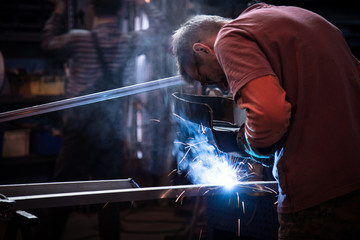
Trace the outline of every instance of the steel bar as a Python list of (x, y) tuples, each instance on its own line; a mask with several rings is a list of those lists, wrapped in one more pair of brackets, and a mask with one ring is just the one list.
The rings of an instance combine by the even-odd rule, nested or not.
[(0, 185), (0, 193), (6, 196), (11, 197), (48, 194), (78, 192), (87, 191), (108, 190), (119, 189), (136, 188), (140, 187), (130, 178), (126, 179), (102, 180), (77, 181), (61, 182), (32, 183), (20, 184), (14, 184)]
[[(222, 194), (249, 193), (276, 193), (277, 189), (277, 182), (273, 181), (254, 181), (252, 182), (242, 182), (229, 188), (227, 186), (215, 185), (186, 185), (168, 186), (137, 188), (109, 189), (105, 190), (101, 189), (90, 191), (78, 191), (59, 193), (50, 193), (8, 197), (9, 200), (15, 201), (14, 209), (28, 209), (54, 207), (69, 206), (114, 202), (119, 202), (145, 200), (173, 198), (177, 201), (182, 197), (209, 196)], [(53, 189), (51, 184), (47, 185), (48, 190)]]
[(132, 85), (105, 91), (95, 93), (67, 99), (57, 101), (34, 106), (0, 113), (0, 122), (4, 122), (8, 121), (22, 118), (46, 113), (65, 109), (108, 100), (122, 97), (146, 92), (155, 90), (163, 88), (172, 87), (178, 86), (184, 84), (180, 76), (172, 76), (174, 77), (165, 78), (143, 83)]

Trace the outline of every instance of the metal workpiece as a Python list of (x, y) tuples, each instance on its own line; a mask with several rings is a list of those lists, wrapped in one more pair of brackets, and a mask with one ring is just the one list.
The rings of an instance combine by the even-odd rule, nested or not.
[(82, 192), (89, 191), (105, 190), (120, 189), (136, 188), (140, 187), (130, 178), (126, 179), (103, 180), (81, 181), (57, 182), (36, 183), (16, 184), (0, 185), (0, 193), (8, 197), (13, 197), (33, 195), (55, 194), (60, 193)]
[(198, 196), (209, 196), (222, 194), (247, 193), (277, 193), (277, 182), (273, 181), (264, 181), (242, 182), (232, 186), (206, 185), (201, 184), (195, 185), (185, 185), (165, 186), (140, 188), (132, 179), (126, 179), (124, 180), (84, 181), (80, 182), (42, 183), (36, 184), (4, 185), (0, 186), (0, 192), (10, 200), (15, 202), (13, 209), (29, 209), (53, 207), (70, 206), (116, 202), (136, 201), (143, 200), (166, 199), (174, 199), (174, 201), (178, 201), (182, 198)]
[(34, 106), (0, 113), (0, 122), (4, 122), (31, 116), (47, 113), (70, 108), (84, 105), (118, 98), (141, 93), (147, 92), (164, 88), (171, 87), (179, 86), (185, 84), (181, 77), (182, 76), (172, 76), (174, 77), (165, 78), (147, 82), (123, 87), (105, 91), (90, 94), (81, 96), (52, 102)]

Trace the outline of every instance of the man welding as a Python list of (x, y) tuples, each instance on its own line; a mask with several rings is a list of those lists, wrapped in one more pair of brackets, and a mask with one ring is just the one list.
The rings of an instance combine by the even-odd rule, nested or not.
[(204, 85), (214, 84), (224, 90), (230, 90), (239, 108), (246, 110), (246, 120), (238, 135), (239, 151), (245, 151), (257, 161), (266, 165), (273, 159), (273, 174), (279, 184), (278, 215), (280, 226), (278, 239), (357, 239), (360, 235), (360, 83), (360, 63), (353, 55), (342, 34), (336, 27), (317, 14), (297, 7), (269, 5), (262, 3), (249, 6), (237, 19), (226, 19), (221, 17), (204, 15), (196, 16), (184, 23), (173, 35), (173, 49), (178, 65), (178, 69), (184, 80), (191, 83), (195, 80)]

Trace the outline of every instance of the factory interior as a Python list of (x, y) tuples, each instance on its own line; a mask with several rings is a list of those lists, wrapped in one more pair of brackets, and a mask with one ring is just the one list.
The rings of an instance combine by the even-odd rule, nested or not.
[[(180, 79), (170, 45), (171, 34), (191, 16), (199, 14), (213, 14), (234, 19), (254, 1), (234, 0), (150, 0), (165, 15), (167, 27), (159, 41), (141, 55), (129, 60), (135, 66), (128, 79), (124, 80), (126, 86), (136, 87), (120, 89), (113, 100), (101, 100), (106, 94), (94, 98), (93, 102), (64, 102), (68, 66), (66, 62), (44, 51), (41, 44), (43, 27), (53, 11), (53, 2), (46, 0), (1, 0), (0, 5), (0, 51), (4, 67), (4, 79), (0, 90), (0, 239), (36, 239), (36, 234), (43, 231), (51, 231), (60, 240), (100, 240), (99, 208), (117, 211), (117, 221), (108, 223), (105, 228), (115, 225), (120, 240), (161, 240), (178, 239), (211, 240), (236, 239), (277, 240), (278, 223), (276, 213), (277, 186), (269, 168), (256, 164), (244, 166), (244, 186), (232, 186), (231, 190), (218, 186), (216, 181), (201, 185), (189, 176), (188, 169), (181, 164), (191, 148), (186, 143), (186, 134), (179, 120), (178, 107), (188, 106), (187, 96), (216, 94), (216, 89), (187, 84)], [(123, 151), (119, 157), (119, 177), (115, 179), (101, 179), (90, 176), (86, 179), (69, 179), (76, 184), (70, 185), (66, 182), (61, 182), (59, 187), (54, 186), (54, 170), (62, 145), (62, 115), (66, 110), (90, 103), (99, 102), (103, 104), (116, 100), (122, 102), (122, 135)], [(355, 56), (360, 60), (360, 8), (349, 2), (329, 0), (272, 0), (263, 2), (276, 5), (299, 6), (318, 13), (340, 29)], [(67, 8), (67, 29), (90, 29), (91, 21), (87, 8), (90, 0), (65, 0)], [(144, 30), (149, 27), (148, 18), (132, 0), (125, 1), (120, 21), (124, 32)], [(211, 117), (241, 123), (244, 113), (233, 111), (229, 117), (219, 113), (215, 103)], [(14, 193), (18, 188), (31, 197), (39, 191), (41, 197), (30, 200), (18, 193)], [(56, 223), (64, 215), (68, 215), (63, 227)], [(215, 179), (221, 178), (221, 173), (214, 173), (211, 177)], [(150, 84), (159, 79), (160, 84)], [(51, 198), (52, 193), (59, 197)], [(101, 129), (107, 128), (105, 122)], [(65, 189), (62, 193), (58, 188)]]

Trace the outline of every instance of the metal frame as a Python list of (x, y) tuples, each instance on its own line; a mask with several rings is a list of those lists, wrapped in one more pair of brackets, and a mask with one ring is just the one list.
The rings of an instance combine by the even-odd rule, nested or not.
[(8, 121), (41, 114), (52, 112), (69, 108), (103, 101), (122, 97), (155, 90), (168, 87), (173, 87), (185, 84), (179, 75), (171, 77), (155, 80), (148, 82), (132, 85), (105, 91), (95, 93), (81, 96), (48, 103), (39, 105), (16, 110), (0, 113), (0, 122), (4, 122)]
[[(14, 202), (13, 209), (15, 210), (80, 205), (102, 203), (157, 199), (172, 198), (176, 198), (176, 201), (184, 197), (189, 197), (220, 194), (232, 194), (233, 192), (248, 193), (276, 193), (277, 189), (277, 182), (273, 181), (243, 182), (237, 184), (228, 189), (228, 186), (212, 185), (185, 185), (153, 187), (140, 188), (132, 179), (121, 179), (119, 180), (87, 181), (22, 184), (0, 185), (0, 194), (5, 195), (10, 202)], [(60, 110), (135, 94), (159, 89), (167, 87), (172, 87), (184, 84), (180, 76), (174, 76), (168, 78), (160, 79), (148, 82), (77, 97), (7, 112), (0, 113), (0, 122), (3, 122)]]
[(205, 196), (221, 194), (246, 193), (277, 193), (277, 182), (273, 181), (262, 181), (242, 182), (228, 188), (227, 186), (213, 185), (183, 185), (171, 186), (149, 187), (141, 188), (130, 178), (125, 180), (115, 180), (72, 182), (59, 182), (49, 183), (10, 185), (4, 185), (0, 186), (0, 193), (4, 194), (11, 201), (16, 201), (12, 209), (29, 209), (53, 207), (82, 205), (89, 204), (116, 202), (173, 198), (177, 201), (183, 197)]

